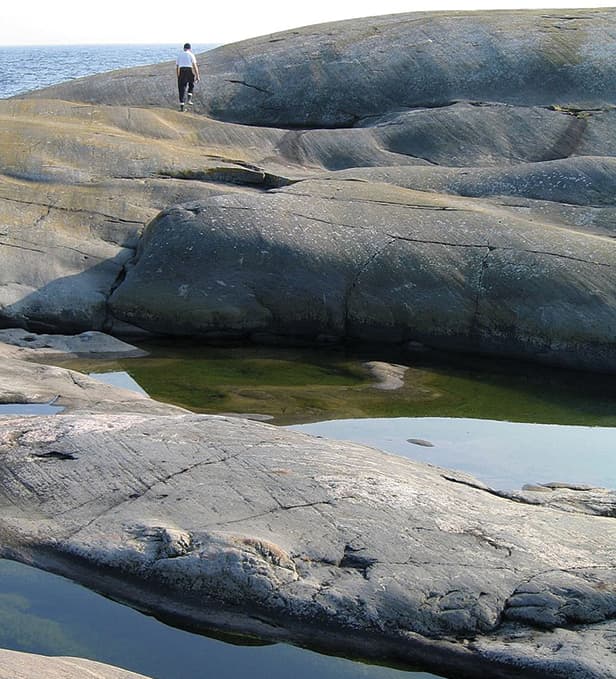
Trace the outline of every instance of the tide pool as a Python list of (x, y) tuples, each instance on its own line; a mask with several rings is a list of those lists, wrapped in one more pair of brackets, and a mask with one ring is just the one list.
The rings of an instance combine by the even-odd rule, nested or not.
[(377, 418), (334, 420), (294, 426), (289, 428), (315, 435), (361, 443), (398, 455), (444, 467), (468, 472), (495, 489), (508, 490), (520, 488), (527, 483), (545, 483), (557, 481), (611, 488), (616, 488), (616, 429), (609, 427), (595, 427), (540, 424), (461, 418)]

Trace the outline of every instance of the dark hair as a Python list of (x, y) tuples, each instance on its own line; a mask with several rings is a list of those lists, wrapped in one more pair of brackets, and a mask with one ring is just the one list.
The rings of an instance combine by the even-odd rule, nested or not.
[(190, 50), (191, 48), (191, 44), (189, 43), (185, 43), (183, 49), (186, 50)]

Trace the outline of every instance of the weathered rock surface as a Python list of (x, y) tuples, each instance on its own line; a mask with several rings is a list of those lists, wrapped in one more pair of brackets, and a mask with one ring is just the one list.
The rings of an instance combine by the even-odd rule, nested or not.
[[(616, 495), (612, 491), (560, 489), (535, 493), (531, 504), (522, 496), (499, 495), (468, 476), (399, 458), (354, 444), (324, 440), (237, 418), (116, 412), (112, 415), (78, 411), (49, 418), (0, 418), (0, 554), (69, 576), (96, 590), (179, 625), (251, 635), (387, 662), (421, 665), (450, 676), (548, 677), (605, 679), (616, 677), (614, 626), (616, 615)], [(602, 512), (595, 512), (598, 496), (602, 501)]]
[(50, 657), (0, 649), (0, 679), (115, 679), (148, 679), (142, 675), (138, 674), (96, 662), (79, 658), (65, 657)]
[[(0, 343), (0, 404), (41, 404), (52, 403), (68, 412), (78, 408), (94, 409), (104, 412), (114, 412), (118, 410), (125, 412), (148, 412), (160, 414), (178, 413), (187, 412), (181, 408), (157, 402), (139, 393), (126, 389), (110, 386), (78, 372), (36, 362), (31, 362), (37, 350), (29, 350), (26, 360), (18, 347)], [(43, 360), (44, 352), (37, 360)]]
[[(42, 331), (172, 332), (214, 336), (288, 337), (420, 341), (432, 346), (516, 356), (592, 370), (615, 371), (613, 263), (616, 210), (614, 194), (616, 142), (614, 9), (597, 10), (424, 13), (372, 18), (306, 28), (226, 46), (200, 56), (204, 80), (196, 95), (198, 116), (166, 110), (159, 105), (176, 106), (173, 64), (162, 64), (95, 76), (0, 103), (0, 256), (0, 324)], [(163, 208), (163, 212), (142, 235), (145, 226)]]
[[(252, 154), (234, 149), (227, 129), (220, 131), (221, 124), (191, 121), (171, 111), (156, 112), (85, 106), (56, 101), (0, 101), (0, 211), (0, 324), (5, 327), (23, 327), (36, 332), (77, 332), (106, 329), (125, 334), (133, 329), (114, 323), (107, 311), (107, 298), (123, 275), (123, 267), (132, 257), (143, 226), (168, 205), (228, 190), (223, 184), (200, 181), (209, 176), (237, 181), (237, 175), (262, 180), (262, 172), (246, 169), (244, 159)], [(200, 129), (209, 128), (213, 135), (205, 148), (199, 141)], [(233, 161), (222, 159), (216, 130)], [(261, 152), (268, 153), (267, 133), (262, 135)], [(251, 135), (233, 137), (241, 147)], [(199, 172), (193, 181), (191, 173)]]
[[(209, 115), (222, 120), (267, 126), (312, 127), (351, 127), (362, 119), (401, 109), (445, 107), (457, 101), (498, 102), (524, 106), (575, 105), (578, 109), (616, 104), (616, 48), (613, 37), (616, 26), (616, 14), (610, 9), (484, 12), (411, 13), (317, 25), (253, 39), (200, 55), (203, 81), (195, 97)], [(162, 100), (172, 105), (176, 103), (173, 63), (169, 63), (85, 79), (76, 84), (59, 85), (34, 95), (116, 105), (138, 105), (142, 101), (156, 105)]]
[(61, 358), (81, 358), (85, 357), (96, 358), (134, 358), (146, 356), (147, 352), (116, 338), (97, 331), (90, 331), (75, 335), (60, 335), (34, 334), (18, 328), (0, 330), (0, 352), (6, 352), (6, 345), (17, 348), (12, 353), (14, 357), (26, 360), (30, 359), (43, 361)]
[[(204, 81), (196, 96), (198, 116), (160, 108), (176, 106), (172, 63), (101, 75), (0, 103), (0, 326), (47, 332), (167, 333), (262, 338), (364, 339), (487, 352), (603, 371), (616, 371), (614, 260), (616, 121), (616, 10), (410, 14), (311, 27), (221, 48), (201, 57)], [(0, 417), (0, 554), (58, 572), (177, 624), (258, 636), (386, 662), (414, 663), (457, 677), (538, 677), (612, 679), (616, 676), (616, 499), (613, 491), (549, 486), (498, 494), (465, 475), (415, 463), (352, 444), (330, 442), (239, 419), (197, 416), (61, 369), (17, 361), (20, 348), (3, 345), (0, 393), (3, 402), (47, 402), (54, 399), (68, 414), (46, 418)]]
[(433, 347), (471, 350), (522, 357), (597, 370), (616, 371), (616, 289), (612, 273), (616, 260), (616, 249), (611, 238), (547, 224), (484, 202), (403, 189), (386, 184), (309, 180), (262, 195), (223, 195), (166, 210), (148, 228), (141, 241), (137, 260), (109, 301), (115, 317), (151, 330), (167, 326), (172, 333), (210, 336), (233, 335), (258, 339), (263, 336), (348, 338), (384, 342), (419, 341)]
[(409, 366), (388, 363), (380, 361), (370, 361), (363, 364), (364, 366), (376, 381), (375, 388), (386, 391), (401, 389), (404, 385), (405, 375)]

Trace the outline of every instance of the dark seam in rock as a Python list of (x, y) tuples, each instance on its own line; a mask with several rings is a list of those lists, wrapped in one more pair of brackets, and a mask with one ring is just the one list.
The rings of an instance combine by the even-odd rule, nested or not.
[(510, 565), (479, 564), (475, 563), (467, 563), (454, 560), (450, 561), (439, 561), (427, 559), (423, 560), (410, 558), (405, 561), (377, 561), (374, 565), (393, 566), (438, 566), (449, 567), (470, 568), (482, 571), (503, 571), (514, 574), (525, 570), (524, 567), (521, 568)]
[[(600, 266), (610, 268), (612, 268), (612, 265), (608, 263), (592, 261), (558, 253), (548, 252), (533, 250), (520, 249), (519, 252), (542, 255), (565, 259), (579, 262), (596, 266)], [(517, 248), (494, 248), (510, 251), (515, 251)]]
[(513, 247), (497, 246), (486, 244), (481, 245), (449, 242), (445, 241), (436, 241), (417, 239), (390, 234), (386, 234), (395, 239), (422, 244), (439, 245), (454, 247), (471, 248), (488, 248), (490, 252), (496, 251), (515, 252), (540, 255), (565, 259), (591, 265), (612, 268), (612, 265), (608, 263), (593, 261), (559, 253), (525, 249)]
[[(69, 534), (64, 539), (69, 540), (109, 513), (125, 504), (134, 502), (146, 494), (155, 487), (161, 484), (165, 484), (172, 479), (178, 476), (191, 471), (200, 466), (205, 466), (225, 462), (233, 457), (238, 457), (242, 453), (218, 460), (211, 460), (199, 462), (177, 471), (162, 479), (158, 479), (150, 484), (145, 484), (145, 487), (138, 493), (134, 493), (130, 495), (125, 499), (110, 506), (86, 523)], [(97, 496), (77, 507), (72, 507), (56, 514), (58, 516), (72, 513), (76, 509), (100, 500), (101, 498)]]
[(51, 206), (47, 206), (47, 210), (45, 214), (41, 215), (35, 222), (33, 226), (35, 228), (37, 228), (41, 226), (44, 221), (51, 213)]
[(330, 226), (355, 229), (357, 228), (361, 229), (370, 228), (362, 225), (356, 225), (337, 222), (319, 218), (309, 215), (304, 214), (297, 212), (289, 212), (288, 214), (293, 217), (304, 219), (307, 221), (311, 221), (321, 223)]
[(527, 503), (523, 498), (518, 498), (510, 497), (502, 492), (488, 487), (484, 487), (470, 481), (449, 476), (445, 474), (441, 474), (441, 477), (447, 481), (458, 484), (467, 486), (467, 487), (493, 495), (502, 499), (508, 500), (525, 504), (535, 504), (533, 503)]
[(349, 310), (352, 296), (359, 284), (360, 278), (369, 268), (396, 239), (390, 239), (368, 257), (363, 263), (358, 266), (357, 271), (344, 293), (343, 304), (343, 333), (345, 337), (349, 337), (350, 315)]
[(202, 527), (207, 528), (231, 525), (260, 518), (283, 511), (288, 511), (297, 509), (310, 508), (321, 506), (330, 506), (335, 502), (347, 499), (353, 499), (354, 495), (337, 497), (327, 500), (309, 503), (294, 505), (283, 505), (277, 500), (273, 498), (279, 506), (265, 511), (258, 514), (254, 514), (228, 521), (222, 521), (206, 524)]
[(70, 371), (68, 374), (69, 379), (70, 378), (74, 385), (82, 389), (86, 388), (78, 381), (73, 372), (74, 371)]
[[(84, 257), (91, 258), (100, 262), (104, 261), (103, 258), (88, 252), (85, 252), (76, 248), (65, 245), (50, 245), (50, 249), (64, 250), (68, 250), (84, 256)], [(36, 249), (0, 241), (0, 246), (11, 247), (28, 251), (43, 253), (47, 252), (45, 251)]]
[[(271, 192), (274, 194), (279, 193), (290, 196), (297, 197), (304, 197), (313, 200), (318, 199), (323, 200), (338, 201), (348, 203), (353, 203), (370, 204), (380, 206), (386, 206), (399, 207), (411, 209), (428, 210), (443, 212), (465, 212), (476, 213), (477, 211), (470, 208), (460, 208), (449, 206), (441, 206), (410, 204), (396, 201), (378, 200), (374, 200), (367, 198), (356, 198), (333, 196), (315, 196), (315, 194), (301, 193), (297, 192), (287, 193), (284, 190), (279, 192)], [(341, 180), (335, 179), (323, 179), (318, 181), (343, 181), (347, 182), (356, 181), (363, 181), (355, 178)], [(401, 188), (404, 190), (415, 191), (417, 190), (391, 185), (395, 188)], [(313, 180), (314, 178), (301, 180), (295, 183), (300, 183)], [(428, 192), (416, 191), (422, 194)], [(362, 180), (368, 183), (372, 183), (366, 180)]]
[(493, 249), (488, 243), (487, 247), (488, 249), (480, 263), (477, 283), (476, 287), (475, 302), (473, 314), (470, 325), (469, 334), (476, 337), (479, 333), (479, 329), (480, 307), (482, 298), (484, 294), (484, 287), (483, 282), (488, 264), (488, 259)]
[(26, 247), (19, 245), (14, 244), (5, 242), (4, 241), (0, 241), (0, 246), (3, 246), (26, 251), (35, 252), (43, 254), (46, 252), (44, 250), (36, 249), (37, 248)]
[(226, 82), (242, 85), (247, 87), (272, 96), (272, 92), (264, 88), (259, 87), (259, 86), (248, 83), (242, 80), (232, 79), (226, 79)]
[(55, 450), (53, 450), (43, 453), (34, 453), (33, 456), (39, 458), (46, 460), (74, 460), (79, 459), (73, 453), (69, 453)]
[[(68, 208), (56, 205), (52, 205), (32, 201), (28, 201), (0, 196), (0, 201), (4, 200), (4, 201), (33, 206), (47, 208), (49, 211), (54, 210), (76, 214), (84, 214), (100, 216), (116, 223), (127, 224), (136, 224), (143, 225), (143, 222), (138, 220), (127, 220), (105, 213), (92, 210)], [(138, 177), (127, 177), (127, 179), (133, 179)]]
[[(427, 240), (391, 234), (385, 234), (393, 239), (413, 243), (431, 245), (439, 245), (449, 247), (455, 247), (477, 249), (483, 249), (488, 248), (491, 250), (498, 249), (487, 244), (477, 244), (457, 243), (445, 241), (441, 241)], [(509, 249), (515, 250), (515, 248), (511, 248)], [(501, 249), (507, 249), (506, 247)]]

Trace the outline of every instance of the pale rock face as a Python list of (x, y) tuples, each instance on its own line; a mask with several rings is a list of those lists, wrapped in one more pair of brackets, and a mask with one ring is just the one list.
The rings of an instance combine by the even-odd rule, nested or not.
[(120, 389), (113, 409), (113, 388), (82, 377), (84, 411), (75, 397), (66, 414), (33, 418), (0, 418), (0, 556), (18, 559), (72, 578), (96, 590), (177, 625), (290, 642), (325, 651), (410, 665), (417, 663), (435, 671), (477, 677), (496, 670), (500, 676), (614, 678), (612, 629), (616, 612), (616, 526), (613, 519), (616, 501), (614, 491), (554, 484), (508, 493), (493, 491), (468, 475), (414, 462), (351, 443), (330, 441), (236, 418), (193, 415), (143, 399), (129, 402)]
[(50, 657), (14, 651), (0, 649), (0, 679), (83, 679), (87, 678), (98, 679), (149, 679), (142, 675), (96, 662), (79, 658), (65, 657)]

